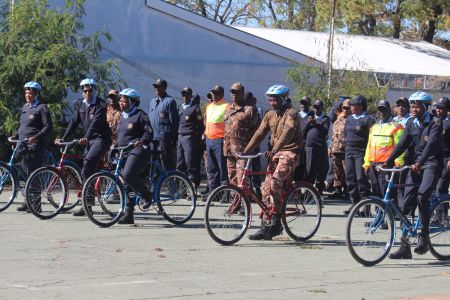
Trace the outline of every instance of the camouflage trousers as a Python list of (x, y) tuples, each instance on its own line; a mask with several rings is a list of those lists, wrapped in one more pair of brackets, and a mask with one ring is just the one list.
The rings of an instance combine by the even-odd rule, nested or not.
[(227, 158), (226, 156), (227, 162), (227, 168), (229, 180), (230, 183), (238, 186), (242, 178), (246, 160), (238, 159), (236, 157), (228, 156)]
[(333, 180), (333, 187), (336, 188), (340, 188), (345, 187), (345, 171), (344, 167), (345, 163), (344, 164), (345, 158), (345, 154), (343, 153), (333, 153), (331, 154), (332, 162), (332, 169), (334, 177)]
[(300, 161), (300, 154), (290, 151), (279, 151), (274, 156), (271, 162), (269, 162), (267, 170), (270, 173), (266, 175), (262, 188), (262, 192), (263, 200), (268, 202), (275, 212), (280, 213), (282, 212), (283, 195), (286, 189), (292, 180), (294, 172)]

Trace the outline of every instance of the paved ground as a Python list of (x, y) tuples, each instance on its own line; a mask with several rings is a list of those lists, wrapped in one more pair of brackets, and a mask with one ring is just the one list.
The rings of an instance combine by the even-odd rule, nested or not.
[[(116, 225), (106, 229), (96, 227), (87, 218), (75, 218), (68, 214), (58, 216), (52, 220), (42, 221), (29, 214), (16, 212), (14, 206), (0, 214), (0, 299), (164, 299), (168, 298), (189, 299), (402, 299), (450, 299), (450, 262), (438, 262), (430, 254), (407, 261), (385, 261), (375, 267), (367, 268), (356, 263), (349, 254), (345, 245), (344, 232), (346, 218), (340, 213), (347, 204), (337, 201), (327, 200), (321, 227), (315, 237), (309, 242), (302, 244), (282, 238), (278, 241), (249, 241), (246, 236), (236, 246), (223, 247), (212, 241), (203, 226), (203, 202), (199, 203), (194, 219), (182, 227), (171, 226), (160, 216), (154, 214), (136, 219), (137, 226)], [(256, 217), (251, 232), (255, 230), (257, 223)]]

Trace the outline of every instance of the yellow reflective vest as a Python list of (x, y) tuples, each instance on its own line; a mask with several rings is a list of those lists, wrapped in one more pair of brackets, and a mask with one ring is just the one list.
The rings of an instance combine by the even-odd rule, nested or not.
[(205, 136), (209, 139), (217, 139), (224, 138), (224, 133), (225, 125), (224, 121), (225, 111), (229, 104), (223, 99), (217, 102), (212, 102), (207, 105), (205, 115)]

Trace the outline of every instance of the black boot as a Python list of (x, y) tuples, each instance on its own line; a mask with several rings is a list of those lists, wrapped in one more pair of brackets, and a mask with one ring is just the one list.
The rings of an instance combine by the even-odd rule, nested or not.
[(82, 207), (77, 210), (78, 211), (73, 212), (73, 216), (85, 216), (86, 214), (83, 208), (84, 207)]
[(390, 254), (389, 257), (391, 259), (412, 259), (412, 257), (410, 245), (408, 238), (404, 237), (402, 237), (401, 240), (401, 244), (399, 249), (395, 252)]
[(421, 255), (422, 255), (428, 252), (429, 248), (428, 241), (428, 235), (422, 234), (424, 233), (419, 233), (418, 236), (418, 241), (417, 246), (414, 250), (415, 253)]
[(351, 211), (356, 204), (357, 203), (352, 203), (352, 205), (347, 209), (343, 211), (344, 215), (349, 215)]
[(28, 209), (26, 203), (21, 204), (18, 208), (17, 206), (17, 211), (27, 211), (28, 213)]
[(142, 207), (143, 209), (147, 209), (151, 206), (152, 202), (152, 195), (153, 194), (149, 193), (148, 194), (147, 193), (143, 199), (143, 203)]
[(269, 228), (266, 233), (264, 238), (267, 240), (272, 240), (272, 238), (276, 236), (281, 234), (283, 231), (283, 226), (281, 222), (281, 216), (278, 214), (274, 214), (273, 216), (272, 214), (271, 226), (270, 224)]
[(123, 216), (121, 218), (118, 223), (121, 224), (134, 224), (134, 206), (130, 205), (128, 205)]
[(260, 228), (257, 232), (247, 237), (251, 240), (260, 240), (264, 239), (265, 236), (267, 231), (268, 231), (268, 227), (266, 226), (264, 221), (262, 219), (261, 222)]

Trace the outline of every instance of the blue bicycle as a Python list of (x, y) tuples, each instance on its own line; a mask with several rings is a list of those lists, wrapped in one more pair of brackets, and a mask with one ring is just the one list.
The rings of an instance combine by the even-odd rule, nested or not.
[[(101, 227), (108, 227), (113, 225), (120, 219), (128, 204), (128, 197), (132, 197), (135, 203), (141, 210), (146, 211), (142, 208), (143, 200), (139, 194), (133, 190), (127, 191), (125, 187), (125, 182), (120, 172), (124, 162), (124, 151), (134, 146), (134, 143), (123, 147), (117, 147), (118, 155), (114, 158), (116, 165), (115, 172), (101, 171), (89, 177), (84, 184), (82, 192), (82, 204), (88, 218), (95, 224)], [(177, 225), (185, 223), (193, 216), (196, 205), (196, 195), (192, 184), (186, 175), (175, 170), (166, 171), (162, 164), (160, 158), (161, 152), (153, 150), (151, 154), (151, 168), (149, 176), (149, 183), (148, 190), (151, 191), (154, 185), (152, 201), (152, 204), (156, 204), (158, 213), (163, 215), (170, 222)]]
[[(417, 237), (417, 232), (421, 227), (420, 218), (409, 220), (398, 207), (390, 195), (392, 189), (405, 186), (407, 185), (394, 184), (394, 174), (409, 169), (411, 166), (407, 166), (397, 169), (386, 169), (378, 167), (381, 172), (391, 172), (390, 178), (387, 183), (387, 189), (383, 199), (373, 196), (358, 203), (352, 210), (349, 215), (346, 230), (346, 238), (347, 246), (353, 258), (358, 262), (366, 266), (371, 266), (377, 264), (383, 260), (388, 254), (395, 241), (395, 235), (396, 231), (395, 222), (395, 215), (398, 215), (403, 225), (402, 232), (402, 236), (414, 238)], [(450, 231), (448, 211), (450, 200), (450, 195), (446, 194), (442, 195), (437, 195), (433, 193), (430, 203), (429, 244), (431, 254), (440, 260), (446, 260), (450, 259)]]

